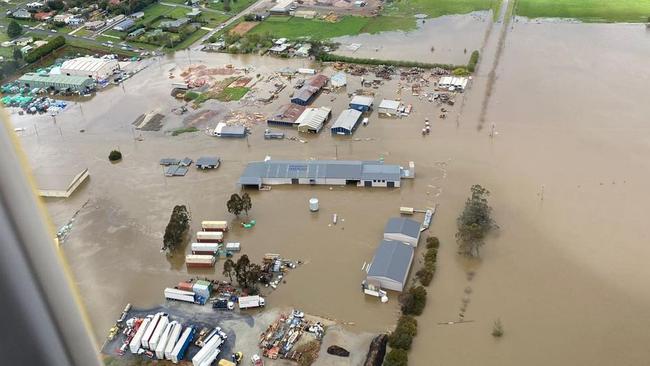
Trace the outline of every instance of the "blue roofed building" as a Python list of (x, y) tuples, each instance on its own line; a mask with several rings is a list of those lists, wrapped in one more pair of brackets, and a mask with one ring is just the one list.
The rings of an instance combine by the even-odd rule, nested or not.
[(414, 255), (414, 247), (399, 241), (387, 240), (382, 240), (375, 252), (374, 256), (367, 273), (366, 282), (371, 285), (385, 289), (402, 292), (405, 287)]

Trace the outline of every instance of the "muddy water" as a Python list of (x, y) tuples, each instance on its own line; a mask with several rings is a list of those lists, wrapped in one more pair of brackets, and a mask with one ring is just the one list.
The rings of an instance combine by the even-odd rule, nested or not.
[[(382, 156), (390, 163), (416, 162), (417, 178), (397, 190), (315, 187), (275, 187), (269, 192), (252, 192), (255, 229), (234, 228), (226, 239), (242, 242), (243, 251), (255, 259), (269, 251), (305, 261), (269, 298), (270, 306), (297, 306), (308, 312), (355, 324), (349, 329), (374, 332), (391, 328), (399, 311), (393, 294), (388, 305), (360, 296), (361, 264), (370, 260), (386, 218), (396, 214), (398, 207), (440, 204), (432, 231), (443, 240), (438, 269), (409, 361), (412, 365), (503, 364), (644, 364), (648, 357), (646, 330), (650, 324), (647, 256), (648, 229), (643, 219), (647, 202), (648, 170), (647, 103), (642, 99), (649, 81), (644, 66), (650, 54), (647, 32), (638, 26), (551, 24), (517, 24), (506, 40), (485, 120), (496, 123), (497, 137), (490, 140), (487, 130), (476, 131), (489, 70), (478, 73), (459, 119), (438, 120), (431, 104), (403, 96), (416, 110), (411, 117), (399, 120), (379, 119), (373, 114), (368, 127), (360, 127), (353, 140), (333, 137), (325, 132), (305, 143), (262, 140), (263, 125), (255, 127), (249, 141), (213, 139), (200, 134), (166, 137), (159, 133), (143, 133), (144, 141), (134, 141), (130, 122), (143, 112), (156, 108), (167, 111), (175, 104), (169, 96), (168, 71), (176, 65), (187, 65), (186, 56), (163, 60), (127, 82), (124, 90), (115, 88), (58, 116), (56, 127), (49, 117), (15, 118), (17, 127), (38, 126), (39, 136), (29, 133), (21, 139), (35, 167), (72, 161), (89, 166), (92, 180), (67, 201), (47, 201), (55, 223), (60, 226), (87, 200), (64, 247), (98, 338), (102, 339), (126, 301), (144, 307), (162, 302), (162, 289), (192, 275), (219, 277), (220, 264), (214, 274), (189, 273), (159, 253), (163, 230), (174, 204), (185, 203), (191, 209), (194, 231), (202, 220), (229, 217), (224, 206), (246, 161), (264, 158), (307, 158), (374, 159)], [(481, 183), (492, 191), (492, 202), (501, 231), (490, 240), (477, 263), (457, 258), (453, 242), (454, 222), (471, 184)], [(196, 157), (209, 154), (221, 155), (224, 164), (216, 172), (191, 172), (184, 178), (164, 178), (157, 161), (163, 157)], [(193, 55), (192, 59), (212, 64), (259, 64), (262, 72), (286, 65), (275, 59), (235, 58), (219, 55)], [(335, 118), (348, 100), (344, 94), (323, 94), (315, 105), (333, 105)], [(475, 322), (441, 327), (437, 323), (456, 319), (464, 296), (469, 301), (465, 318)], [(492, 321), (501, 317), (507, 335), (496, 342), (490, 335)], [(115, 146), (123, 150), (124, 162), (109, 165), (105, 154)], [(432, 117), (433, 133), (425, 138), (418, 135), (425, 117)], [(307, 200), (314, 195), (321, 200), (321, 212), (309, 214)], [(381, 90), (379, 97), (396, 97), (394, 81)], [(334, 228), (328, 225), (334, 212), (342, 219)], [(278, 105), (251, 108), (267, 113)], [(171, 117), (169, 125), (180, 125), (180, 118)], [(350, 91), (359, 83), (352, 77)], [(279, 98), (286, 101), (290, 89)], [(476, 272), (470, 281), (466, 271)], [(291, 61), (297, 67), (305, 61)]]
[[(472, 51), (480, 48), (482, 44), (486, 30), (491, 24), (491, 13), (485, 12), (475, 12), (469, 14), (444, 16), (432, 19), (418, 20), (416, 30), (406, 32), (402, 31), (393, 31), (374, 34), (362, 34), (354, 36), (346, 36), (333, 39), (333, 41), (341, 43), (341, 47), (335, 53), (341, 55), (362, 58), (373, 58), (393, 60), (405, 60), (435, 63), (466, 64)], [(359, 43), (362, 47), (355, 51), (350, 50), (346, 46)]]

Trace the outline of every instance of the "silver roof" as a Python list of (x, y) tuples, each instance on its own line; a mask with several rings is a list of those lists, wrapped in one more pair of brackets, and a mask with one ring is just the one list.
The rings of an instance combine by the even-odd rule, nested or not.
[(363, 113), (359, 111), (354, 109), (345, 109), (339, 116), (335, 122), (332, 126), (331, 129), (339, 128), (343, 128), (351, 131), (355, 126), (358, 122), (362, 114)]
[(315, 160), (311, 161), (293, 160), (271, 160), (264, 162), (252, 162), (248, 164), (240, 178), (239, 184), (258, 184), (246, 182), (258, 182), (262, 178), (327, 178), (357, 180), (380, 179), (396, 181), (400, 179), (400, 167), (396, 165), (384, 164), (378, 161), (367, 161), (353, 160), (349, 161), (333, 160)]
[(350, 104), (361, 105), (366, 106), (370, 106), (373, 104), (374, 98), (370, 96), (360, 95), (356, 95), (351, 99)]
[(382, 240), (377, 248), (369, 270), (367, 274), (368, 277), (383, 277), (388, 278), (403, 284), (405, 283), (412, 261), (414, 254), (414, 248), (401, 242), (389, 240)]
[(418, 238), (420, 234), (420, 228), (421, 226), (419, 222), (410, 219), (398, 217), (394, 217), (389, 219), (385, 226), (384, 233), (400, 233), (408, 236), (414, 238)]

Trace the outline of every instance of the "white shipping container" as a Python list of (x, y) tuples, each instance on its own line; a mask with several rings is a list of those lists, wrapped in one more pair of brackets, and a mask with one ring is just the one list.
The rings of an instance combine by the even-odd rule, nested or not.
[(217, 243), (192, 243), (191, 246), (191, 250), (193, 254), (213, 254), (218, 252), (220, 248), (221, 244)]
[(187, 342), (193, 331), (193, 327), (189, 326), (184, 331), (175, 346), (172, 352), (171, 357), (171, 361), (174, 363), (178, 363), (182, 359), (181, 352)]
[(175, 324), (175, 322), (171, 322), (169, 323), (168, 323), (164, 330), (162, 334), (155, 349), (156, 358), (160, 360), (164, 359), (164, 352), (172, 330)]
[(248, 296), (240, 297), (238, 298), (239, 308), (242, 309), (258, 307), (266, 305), (265, 304), (265, 299), (257, 295), (253, 296)]
[(149, 341), (149, 346), (151, 351), (155, 351), (158, 345), (158, 343), (163, 332), (167, 326), (169, 322), (167, 315), (163, 315), (160, 319)]
[(165, 347), (165, 357), (167, 360), (171, 360), (171, 358), (172, 352), (177, 342), (180, 337), (182, 329), (182, 325), (180, 323), (176, 323), (172, 329), (171, 333), (167, 342), (167, 344)]
[(230, 242), (226, 244), (226, 250), (229, 251), (236, 252), (240, 251), (240, 246), (242, 245), (238, 242)]
[(228, 229), (228, 222), (226, 221), (202, 221), (202, 229), (205, 231), (227, 231)]
[(157, 313), (149, 324), (149, 325), (142, 338), (141, 344), (143, 348), (148, 349), (149, 347), (149, 341), (154, 331), (157, 326), (160, 319), (162, 315), (162, 313)]
[(136, 354), (140, 348), (141, 346), (141, 341), (144, 334), (151, 320), (151, 318), (145, 318), (140, 325), (140, 326), (136, 332), (129, 345), (131, 353)]
[(196, 237), (198, 242), (208, 242), (215, 243), (222, 242), (223, 240), (223, 232), (217, 231), (201, 231), (197, 232)]
[(194, 292), (189, 291), (185, 291), (172, 288), (167, 288), (164, 290), (165, 298), (169, 299), (189, 302), (194, 303), (195, 301), (195, 296)]
[(206, 358), (200, 365), (203, 366), (210, 366), (216, 359), (220, 353), (222, 351), (218, 348), (215, 348)]
[(205, 361), (207, 361), (214, 351), (216, 349), (224, 342), (218, 335), (215, 335), (206, 343), (192, 359), (192, 363), (194, 366), (198, 366), (202, 365)]
[(186, 265), (190, 267), (194, 266), (195, 267), (213, 267), (216, 260), (213, 255), (186, 255)]

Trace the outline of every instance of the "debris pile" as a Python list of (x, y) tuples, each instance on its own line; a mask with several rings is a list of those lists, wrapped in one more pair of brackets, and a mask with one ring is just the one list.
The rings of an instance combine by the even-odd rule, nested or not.
[[(263, 356), (272, 359), (280, 358), (298, 361), (303, 357), (308, 357), (315, 359), (319, 351), (321, 342), (325, 332), (325, 327), (322, 323), (306, 320), (303, 312), (294, 309), (291, 314), (283, 314), (262, 333), (259, 344)], [(312, 344), (317, 347), (303, 347), (300, 345)]]

